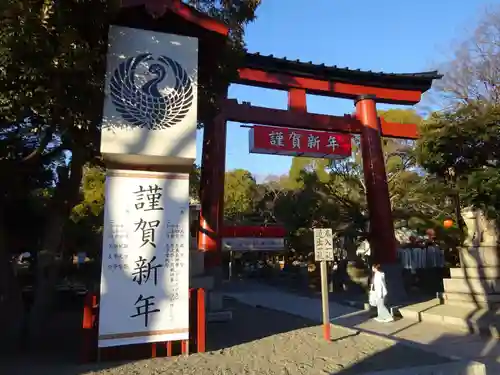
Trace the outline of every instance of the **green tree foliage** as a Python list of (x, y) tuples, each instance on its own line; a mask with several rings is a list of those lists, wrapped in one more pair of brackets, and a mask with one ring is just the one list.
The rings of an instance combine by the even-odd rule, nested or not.
[(194, 202), (198, 202), (199, 200), (200, 181), (201, 179), (201, 169), (198, 165), (194, 164), (191, 172), (189, 181), (190, 185), (189, 187), (190, 189), (190, 199)]
[[(94, 166), (86, 165), (84, 169), (81, 187), (80, 188), (80, 201), (73, 209), (71, 215), (71, 221), (77, 224), (84, 220), (92, 219), (99, 227), (98, 231), (101, 231), (104, 210), (105, 192), (105, 169), (99, 166)], [(190, 176), (190, 198), (196, 202), (199, 198), (200, 168), (194, 163)]]
[(304, 171), (308, 172), (312, 172), (316, 174), (320, 181), (325, 182), (329, 181), (329, 175), (327, 169), (330, 163), (329, 159), (324, 159), (305, 157), (293, 157), (291, 165), (288, 176), (288, 187), (291, 189), (297, 189), (303, 187), (302, 175)]
[(231, 171), (226, 172), (225, 176), (224, 197), (224, 207), (225, 217), (230, 220), (241, 220), (245, 214), (251, 213), (254, 206), (254, 197), (256, 193), (256, 189), (257, 185), (255, 180), (251, 173), (246, 170), (240, 169), (236, 169)]
[(464, 175), (472, 170), (496, 167), (500, 154), (498, 146), (500, 138), (499, 129), (500, 107), (495, 105), (480, 105), (478, 102), (460, 107), (457, 111), (434, 114), (422, 129), (422, 133), (419, 142), (419, 162), (431, 172), (444, 177), (449, 173), (451, 167), (457, 175)]
[(422, 129), (422, 134), (418, 144), (418, 157), (421, 164), (430, 172), (446, 180), (459, 196), (463, 205), (471, 205), (484, 210), (491, 218), (498, 218), (500, 204), (497, 198), (500, 194), (499, 176), (499, 152), (498, 145), (500, 141), (500, 108), (497, 104), (480, 103), (476, 102), (461, 106), (456, 111), (434, 114)]
[[(87, 192), (81, 204), (81, 183), (85, 164), (93, 165), (99, 157), (99, 134), (102, 109), (107, 29), (119, 10), (121, 2), (117, 0), (69, 0), (65, 1), (5, 0), (0, 3), (0, 132), (0, 142), (8, 139), (12, 146), (7, 148), (10, 157), (0, 156), (0, 171), (9, 177), (0, 179), (2, 197), (18, 193), (32, 185), (23, 182), (36, 179), (36, 172), (43, 170), (47, 159), (60, 160), (52, 168), (57, 174), (43, 207), (44, 211), (43, 234), (38, 246), (39, 254), (37, 266), (36, 293), (28, 329), (34, 339), (49, 311), (51, 294), (57, 278), (58, 264), (56, 257), (69, 218), (85, 212), (92, 216), (99, 211), (96, 197)], [(253, 0), (237, 2), (192, 1), (199, 9), (227, 21), (232, 30), (222, 60), (217, 66), (220, 77), (199, 88), (199, 102), (209, 108), (216, 106), (214, 96), (236, 71), (236, 61), (244, 46), (243, 39), (244, 24), (252, 20), (259, 1)], [(27, 116), (33, 120), (24, 124), (26, 136), (4, 138), (6, 133)], [(13, 146), (22, 151), (11, 152)], [(14, 177), (19, 170), (26, 172)], [(14, 146), (20, 141), (23, 146)], [(91, 183), (91, 178), (83, 183)]]
[(103, 168), (95, 166), (96, 167), (85, 166), (82, 180), (81, 191), (81, 202), (74, 207), (72, 213), (72, 219), (75, 223), (83, 219), (88, 216), (90, 216), (102, 218), (105, 194), (105, 171)]
[[(267, 204), (273, 202), (274, 213), (277, 220), (286, 226), (290, 234), (290, 245), (296, 249), (307, 253), (312, 250), (312, 228), (319, 226), (332, 227), (339, 237), (343, 237), (346, 241), (344, 245), (348, 247), (348, 255), (352, 257), (358, 244), (367, 237), (368, 212), (359, 137), (353, 137), (353, 156), (347, 159), (330, 161), (326, 160), (298, 157), (294, 158), (287, 179), (274, 181), (274, 188), (267, 184), (268, 196), (273, 196), (270, 191), (279, 192), (278, 199), (268, 200)], [(414, 142), (394, 139), (383, 139), (383, 149), (386, 162), (386, 169), (392, 207), (396, 224), (408, 226), (423, 233), (429, 227), (439, 227), (447, 213), (452, 211), (452, 205), (446, 205), (446, 187), (442, 182), (425, 175), (418, 166), (415, 159)], [(393, 122), (421, 124), (422, 120), (413, 110), (398, 110), (380, 111), (386, 120)]]
[(489, 217), (498, 219), (498, 157), (496, 148), (498, 144), (498, 107), (500, 100), (498, 59), (500, 42), (500, 9), (497, 5), (485, 12), (479, 22), (468, 36), (452, 50), (453, 55), (441, 69), (444, 74), (443, 79), (435, 83), (429, 103), (436, 109), (436, 104), (440, 111), (433, 113), (423, 127), (417, 150), (418, 160), (434, 178), (447, 183), (447, 197), (453, 201), (454, 216), (462, 232), (464, 223), (461, 219), (461, 207), (471, 205), (484, 211)]

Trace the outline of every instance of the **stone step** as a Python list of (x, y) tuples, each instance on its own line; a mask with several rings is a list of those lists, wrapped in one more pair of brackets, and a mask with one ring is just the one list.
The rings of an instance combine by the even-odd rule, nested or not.
[(450, 268), (450, 275), (452, 279), (458, 278), (465, 279), (463, 278), (474, 279), (500, 279), (500, 267), (486, 267), (482, 268)]
[(214, 277), (212, 276), (191, 276), (190, 279), (189, 287), (192, 288), (202, 288), (208, 291), (212, 290), (214, 287)]
[(491, 280), (485, 279), (455, 279), (443, 279), (444, 289), (445, 293), (451, 293), (478, 294), (480, 295), (500, 293), (500, 279), (495, 279)]
[(475, 307), (460, 306), (444, 304), (441, 304), (439, 299), (433, 299), (433, 300), (420, 303), (399, 308), (399, 313), (406, 319), (444, 325), (453, 326), (455, 329), (475, 334), (479, 334), (495, 338), (499, 338), (500, 321), (500, 317), (499, 313)]
[(196, 250), (190, 250), (189, 255), (189, 269), (190, 275), (195, 276), (202, 276), (204, 273), (204, 253)]
[(456, 360), (449, 362), (427, 366), (409, 367), (371, 372), (365, 372), (359, 375), (439, 375), (443, 374), (450, 375), (485, 375), (490, 374), (489, 369), (485, 364), (476, 361), (466, 360)]
[(468, 307), (480, 307), (485, 308), (489, 306), (500, 307), (500, 294), (479, 295), (475, 295), (462, 293), (442, 293), (441, 297), (444, 303), (450, 305), (454, 305)]
[(232, 320), (233, 314), (232, 316), (232, 311), (226, 310), (222, 311), (210, 312), (208, 312), (206, 318), (207, 322), (227, 322)]
[(500, 255), (498, 249), (495, 247), (486, 247), (482, 247), (463, 249), (465, 248), (459, 249), (460, 261), (461, 265), (465, 267), (471, 268), (492, 267), (500, 267)]

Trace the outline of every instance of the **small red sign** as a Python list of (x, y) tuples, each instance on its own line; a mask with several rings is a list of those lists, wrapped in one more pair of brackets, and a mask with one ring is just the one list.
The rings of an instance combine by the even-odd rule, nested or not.
[(250, 153), (270, 154), (300, 156), (334, 159), (350, 157), (352, 153), (352, 148), (351, 135), (330, 132), (314, 131), (299, 129), (265, 126), (254, 126), (250, 131)]

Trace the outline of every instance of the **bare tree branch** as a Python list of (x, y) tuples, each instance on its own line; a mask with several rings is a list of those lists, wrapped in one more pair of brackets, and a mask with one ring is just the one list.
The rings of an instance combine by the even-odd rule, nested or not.
[(453, 59), (443, 66), (444, 78), (436, 83), (434, 92), (441, 101), (441, 108), (450, 110), (460, 104), (467, 104), (478, 101), (489, 103), (500, 103), (500, 7), (496, 7), (485, 13), (473, 33), (456, 48)]

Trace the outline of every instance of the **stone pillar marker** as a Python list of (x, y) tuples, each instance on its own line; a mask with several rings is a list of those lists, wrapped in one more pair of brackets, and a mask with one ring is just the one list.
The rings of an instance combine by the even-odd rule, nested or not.
[(463, 247), (459, 249), (461, 267), (450, 269), (451, 279), (444, 279), (444, 302), (448, 304), (494, 312), (500, 307), (500, 261), (498, 243), (498, 232), (495, 221), (487, 219), (482, 211), (470, 208), (462, 210), (462, 215), (467, 227), (467, 235)]

